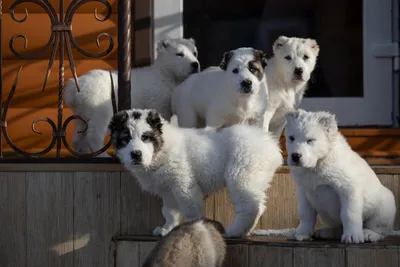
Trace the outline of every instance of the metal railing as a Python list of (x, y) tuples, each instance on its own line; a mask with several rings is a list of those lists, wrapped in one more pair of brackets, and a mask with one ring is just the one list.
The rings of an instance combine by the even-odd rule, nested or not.
[[(87, 123), (84, 119), (77, 115), (73, 115), (63, 120), (63, 101), (65, 64), (64, 59), (65, 51), (67, 56), (70, 70), (77, 86), (79, 92), (79, 85), (76, 72), (76, 68), (73, 57), (72, 48), (75, 48), (79, 53), (91, 58), (99, 58), (108, 55), (113, 49), (114, 45), (114, 41), (111, 35), (107, 33), (102, 33), (98, 35), (96, 41), (97, 47), (100, 47), (100, 38), (107, 38), (109, 45), (103, 52), (97, 53), (90, 53), (79, 46), (72, 33), (72, 22), (74, 15), (81, 6), (90, 2), (98, 2), (106, 7), (106, 13), (104, 18), (100, 18), (97, 13), (97, 9), (94, 9), (94, 18), (100, 22), (108, 20), (112, 13), (112, 6), (105, 0), (72, 0), (65, 10), (64, 0), (59, 0), (59, 11), (55, 9), (50, 0), (15, 0), (10, 7), (10, 16), (15, 22), (24, 23), (29, 15), (25, 7), (25, 14), (23, 18), (17, 18), (15, 14), (15, 8), (24, 3), (32, 3), (41, 7), (50, 18), (51, 26), (51, 35), (47, 43), (40, 51), (33, 53), (21, 53), (16, 50), (14, 44), (15, 40), (21, 38), (24, 42), (24, 48), (27, 48), (27, 37), (23, 34), (15, 34), (9, 41), (9, 47), (12, 53), (17, 57), (21, 59), (35, 59), (50, 51), (50, 57), (42, 88), (42, 92), (44, 91), (58, 50), (59, 64), (58, 73), (57, 120), (56, 122), (47, 117), (38, 118), (32, 122), (32, 131), (37, 134), (41, 134), (34, 126), (39, 122), (45, 122), (51, 126), (52, 130), (52, 139), (48, 147), (38, 152), (28, 152), (16, 146), (10, 139), (7, 130), (7, 114), (14, 94), (18, 86), (18, 79), (20, 74), (23, 69), (23, 65), (20, 66), (9, 94), (5, 102), (3, 108), (2, 104), (3, 80), (0, 84), (0, 122), (1, 132), (9, 146), (17, 153), (26, 158), (36, 158), (46, 154), (56, 147), (56, 158), (61, 157), (61, 148), (63, 144), (69, 152), (78, 157), (93, 157), (107, 150), (110, 146), (111, 142), (98, 151), (93, 152), (89, 154), (83, 154), (76, 151), (68, 144), (66, 137), (66, 129), (70, 122), (74, 120), (80, 120), (84, 122), (87, 130)], [(131, 68), (131, 10), (132, 0), (118, 0), (118, 105), (118, 109), (121, 110), (130, 108)], [(0, 30), (2, 27), (2, 0), (0, 0)], [(2, 78), (2, 52), (0, 46), (0, 75)], [(0, 137), (0, 157), (2, 157), (2, 145)], [(113, 106), (116, 107), (115, 99), (115, 95), (112, 96)], [(111, 83), (113, 88), (113, 82), (111, 76)]]

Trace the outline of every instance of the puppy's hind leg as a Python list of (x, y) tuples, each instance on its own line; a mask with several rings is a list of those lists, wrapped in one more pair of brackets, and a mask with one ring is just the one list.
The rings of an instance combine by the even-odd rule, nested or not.
[(226, 236), (237, 237), (249, 235), (254, 228), (265, 209), (265, 202), (266, 196), (264, 188), (256, 188), (256, 186), (252, 185), (248, 178), (251, 175), (257, 176), (257, 174), (244, 169), (237, 171), (228, 170), (225, 175), (226, 176), (227, 186), (233, 206), (234, 206), (235, 214), (233, 223), (226, 230)]
[(74, 121), (74, 133), (72, 139), (72, 147), (76, 152), (83, 153), (89, 153), (90, 151), (87, 139), (87, 132), (83, 131), (86, 129), (86, 124), (80, 120), (79, 119)]
[(396, 209), (395, 200), (392, 192), (388, 189), (385, 186), (380, 193), (381, 195), (381, 205), (377, 205), (376, 213), (370, 218), (364, 222), (363, 232), (364, 234), (364, 238), (366, 242), (376, 242), (383, 239), (390, 234), (393, 228), (396, 213)]
[[(88, 124), (87, 136), (86, 138), (88, 142), (90, 150), (93, 152), (95, 152), (99, 150), (104, 147), (104, 140), (107, 133), (107, 125), (103, 123), (105, 119), (101, 120), (94, 120), (94, 118), (90, 120), (89, 119)], [(110, 157), (110, 155), (105, 151), (100, 154), (96, 157)]]

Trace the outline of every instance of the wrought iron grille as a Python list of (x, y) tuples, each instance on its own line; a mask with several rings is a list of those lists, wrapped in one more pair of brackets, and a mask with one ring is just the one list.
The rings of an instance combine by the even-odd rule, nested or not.
[[(90, 53), (79, 46), (72, 33), (72, 20), (74, 15), (81, 6), (89, 2), (97, 2), (106, 7), (106, 13), (104, 18), (100, 18), (97, 13), (97, 9), (94, 9), (94, 18), (100, 22), (107, 21), (110, 17), (113, 9), (107, 0), (72, 0), (69, 5), (65, 8), (64, 0), (59, 0), (60, 6), (58, 12), (51, 3), (51, 0), (15, 0), (10, 7), (10, 16), (15, 22), (24, 23), (27, 19), (29, 15), (25, 7), (25, 14), (23, 18), (17, 18), (15, 14), (15, 8), (24, 3), (32, 3), (41, 7), (50, 18), (51, 26), (51, 35), (46, 45), (39, 51), (35, 53), (21, 53), (16, 50), (14, 44), (15, 40), (19, 38), (23, 39), (25, 49), (27, 46), (27, 37), (23, 34), (15, 34), (9, 41), (9, 48), (14, 55), (21, 59), (35, 59), (50, 50), (50, 56), (42, 88), (42, 92), (44, 91), (58, 50), (59, 61), (58, 76), (58, 87), (57, 120), (56, 122), (47, 117), (39, 118), (32, 122), (32, 131), (37, 134), (41, 134), (34, 126), (39, 122), (46, 122), (52, 127), (52, 139), (49, 146), (41, 151), (32, 153), (24, 150), (18, 147), (11, 141), (7, 132), (7, 114), (14, 94), (17, 89), (19, 76), (24, 67), (20, 66), (9, 94), (3, 106), (2, 91), (3, 82), (0, 83), (0, 124), (1, 130), (0, 135), (3, 134), (4, 138), (10, 147), (21, 156), (31, 158), (36, 158), (44, 155), (56, 147), (56, 158), (60, 157), (61, 146), (64, 145), (67, 150), (77, 157), (93, 157), (103, 152), (109, 148), (111, 144), (110, 142), (104, 147), (98, 151), (93, 152), (89, 154), (83, 154), (76, 151), (68, 144), (66, 137), (66, 129), (70, 122), (74, 120), (80, 120), (84, 122), (87, 130), (87, 122), (79, 116), (73, 115), (63, 120), (63, 99), (65, 63), (64, 60), (64, 53), (66, 52), (70, 68), (79, 92), (79, 85), (72, 51), (72, 47), (84, 55), (91, 58), (99, 58), (108, 55), (112, 50), (114, 46), (114, 41), (111, 35), (107, 33), (102, 33), (97, 36), (96, 42), (98, 47), (100, 47), (99, 39), (103, 37), (108, 39), (109, 46), (103, 52), (97, 53)], [(132, 0), (118, 0), (118, 109), (121, 110), (130, 108), (131, 60), (131, 6)], [(2, 0), (0, 0), (0, 31), (2, 28)], [(0, 77), (2, 77), (2, 52), (0, 47)], [(114, 111), (116, 106), (115, 99), (115, 95), (112, 96)], [(0, 155), (2, 158), (2, 144), (0, 139)], [(0, 41), (3, 42), (2, 38), (0, 34)], [(112, 76), (111, 83), (113, 87)]]

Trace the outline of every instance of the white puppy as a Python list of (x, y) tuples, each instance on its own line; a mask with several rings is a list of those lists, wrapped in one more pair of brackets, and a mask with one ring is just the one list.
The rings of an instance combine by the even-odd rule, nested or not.
[(264, 68), (266, 65), (266, 58), (264, 52), (250, 48), (241, 48), (225, 53), (219, 68), (215, 67), (211, 67), (200, 73), (190, 77), (175, 90), (172, 96), (172, 112), (177, 115), (178, 122), (180, 127), (188, 128), (209, 126), (214, 127), (223, 127), (245, 123), (262, 127), (263, 119), (266, 104), (265, 101), (268, 95), (266, 79), (264, 75)]
[(112, 142), (116, 150), (116, 154), (125, 167), (132, 172), (143, 190), (159, 196), (163, 199), (162, 213), (166, 221), (165, 225), (154, 230), (153, 235), (165, 235), (183, 220), (181, 213), (189, 222), (204, 217), (204, 199), (205, 195), (211, 194), (227, 186), (235, 211), (234, 223), (225, 231), (228, 236), (236, 236), (245, 235), (251, 232), (265, 208), (266, 195), (265, 191), (268, 187), (276, 170), (282, 163), (282, 155), (277, 141), (258, 127), (246, 125), (240, 125), (219, 129), (208, 127), (203, 129), (179, 128), (167, 122), (154, 110), (134, 110), (122, 111), (116, 114), (111, 121), (109, 126)]
[[(199, 63), (197, 59), (197, 50), (193, 39), (176, 39), (165, 39), (159, 42), (157, 48), (157, 58), (151, 66), (132, 69), (131, 92), (131, 108), (152, 108), (156, 109), (161, 113), (163, 117), (169, 120), (172, 116), (171, 109), (171, 94), (174, 88), (190, 75), (199, 72)], [(94, 152), (100, 150), (104, 145), (104, 139), (107, 133), (107, 126), (112, 116), (111, 87), (110, 75), (108, 71), (96, 69), (89, 72), (79, 77), (80, 92), (77, 92), (76, 83), (70, 78), (65, 88), (65, 101), (75, 114), (79, 115), (88, 122), (88, 128), (86, 132), (80, 134), (85, 128), (84, 123), (75, 119), (75, 130), (73, 138), (73, 148), (77, 151), (83, 153)], [(118, 72), (112, 72), (116, 97), (118, 94)], [(106, 151), (99, 156), (108, 156)]]
[(265, 70), (267, 78), (269, 93), (269, 98), (267, 102), (267, 107), (264, 120), (264, 129), (269, 131), (279, 138), (286, 123), (285, 116), (286, 112), (297, 109), (301, 102), (313, 69), (314, 70), (319, 51), (319, 47), (316, 41), (312, 39), (308, 39), (280, 36), (275, 42), (273, 46), (273, 57), (268, 60), (268, 64)]
[(344, 243), (355, 243), (374, 242), (382, 239), (390, 233), (393, 226), (396, 210), (393, 193), (383, 185), (365, 160), (353, 151), (339, 131), (334, 115), (326, 112), (308, 112), (300, 110), (286, 114), (287, 124), (285, 132), (288, 163), (291, 167), (291, 172), (297, 186), (298, 209), (300, 220), (300, 224), (295, 231), (294, 238), (300, 241), (310, 239), (313, 234), (317, 213), (328, 227), (315, 231), (314, 237), (324, 239), (340, 239)]

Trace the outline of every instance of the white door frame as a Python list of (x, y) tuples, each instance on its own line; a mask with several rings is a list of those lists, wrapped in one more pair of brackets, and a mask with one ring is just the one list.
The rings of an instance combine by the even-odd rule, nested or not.
[[(305, 98), (300, 107), (310, 110), (328, 110), (335, 113), (341, 126), (369, 126), (373, 125), (386, 126), (393, 126), (395, 123), (395, 118), (397, 114), (399, 100), (394, 96), (398, 96), (394, 89), (395, 80), (394, 69), (396, 66), (399, 54), (398, 43), (393, 41), (397, 39), (394, 30), (396, 29), (394, 21), (392, 17), (392, 8), (397, 6), (398, 0), (363, 0), (363, 82), (364, 86), (363, 91), (363, 97), (333, 97)], [(154, 48), (161, 37), (168, 36), (175, 38), (183, 36), (183, 0), (154, 0)]]

